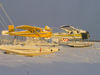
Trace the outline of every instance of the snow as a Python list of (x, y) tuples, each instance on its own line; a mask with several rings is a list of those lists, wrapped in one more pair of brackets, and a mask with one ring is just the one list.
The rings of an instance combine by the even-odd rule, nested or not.
[(97, 48), (90, 47), (82, 48), (76, 48), (64, 46), (60, 46), (57, 48), (60, 48), (60, 51), (54, 53), (43, 55), (31, 57), (27, 57), (20, 55), (15, 55), (3, 54), (2, 50), (0, 53), (0, 75), (100, 75), (100, 51), (99, 46), (100, 48), (100, 43), (96, 43), (95, 41), (94, 46), (95, 47)]

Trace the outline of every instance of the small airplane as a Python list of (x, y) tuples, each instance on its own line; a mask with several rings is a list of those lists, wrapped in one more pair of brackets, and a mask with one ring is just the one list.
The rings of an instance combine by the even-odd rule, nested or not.
[(73, 39), (81, 39), (85, 40), (83, 39), (88, 39), (90, 35), (89, 36), (89, 32), (81, 29), (77, 29), (72, 26), (64, 25), (59, 27), (61, 28), (59, 29), (62, 29), (66, 31), (67, 32), (60, 32), (54, 33), (53, 32), (52, 37), (60, 38)]
[[(8, 54), (13, 53), (21, 55), (30, 56), (35, 56), (40, 55), (47, 54), (59, 51), (59, 49), (57, 49), (59, 48), (52, 46), (56, 44), (50, 43), (52, 44), (48, 43), (43, 43), (44, 38), (48, 38), (52, 36), (52, 32), (48, 31), (47, 32), (44, 28), (29, 26), (30, 25), (25, 25), (17, 26), (16, 29), (24, 29), (24, 31), (19, 31), (17, 30), (16, 32), (13, 25), (9, 25), (8, 27), (8, 31), (6, 30), (2, 31), (3, 34), (7, 34), (11, 36), (23, 36), (29, 38), (29, 37), (34, 39), (34, 42), (32, 39), (30, 43), (30, 40), (26, 39), (25, 42), (21, 42), (20, 40), (19, 44), (16, 44), (16, 40), (15, 37), (13, 43), (10, 43), (13, 45), (8, 44), (6, 45), (4, 44), (0, 45), (0, 50), (6, 51), (3, 53)], [(38, 38), (42, 38), (38, 40), (37, 40), (32, 37)], [(21, 45), (24, 44), (26, 45)], [(43, 41), (42, 39), (43, 37)], [(38, 42), (39, 40), (39, 44)], [(47, 46), (44, 46), (45, 45)]]
[(6, 31), (3, 32), (2, 30), (2, 34), (8, 34), (12, 36), (18, 36), (31, 37), (38, 37), (36, 38), (41, 37), (39, 38), (43, 37), (47, 38), (52, 36), (52, 32), (48, 31), (45, 30), (45, 29), (38, 27), (37, 27), (26, 25), (17, 26), (16, 29), (24, 29), (24, 31), (15, 31), (14, 26), (13, 25), (9, 25), (8, 28), (8, 32)]

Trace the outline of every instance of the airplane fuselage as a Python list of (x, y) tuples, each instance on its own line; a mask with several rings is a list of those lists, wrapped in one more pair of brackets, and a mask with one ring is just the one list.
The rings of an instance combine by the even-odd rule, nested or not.
[(11, 32), (8, 34), (14, 36), (18, 36), (31, 37), (51, 37), (52, 36), (52, 32), (41, 32), (35, 33), (34, 31), (34, 33), (30, 31), (21, 31), (17, 32)]

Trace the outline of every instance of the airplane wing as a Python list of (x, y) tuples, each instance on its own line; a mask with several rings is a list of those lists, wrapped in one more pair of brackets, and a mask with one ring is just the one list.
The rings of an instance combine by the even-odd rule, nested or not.
[(35, 27), (27, 25), (20, 25), (22, 26), (17, 26), (16, 29), (22, 29), (29, 30), (36, 29), (34, 30), (39, 30), (43, 29), (39, 27)]
[(68, 31), (77, 31), (79, 30), (73, 27), (74, 26), (62, 25), (64, 26), (60, 26), (60, 28), (65, 30)]
[(25, 36), (29, 37), (27, 36), (32, 37), (49, 37), (53, 34), (51, 32), (43, 31), (43, 28), (37, 27), (26, 25), (20, 25), (22, 26), (17, 26), (16, 29), (23, 29), (27, 31), (22, 31), (10, 32), (9, 35), (18, 36), (24, 36), (27, 37)]

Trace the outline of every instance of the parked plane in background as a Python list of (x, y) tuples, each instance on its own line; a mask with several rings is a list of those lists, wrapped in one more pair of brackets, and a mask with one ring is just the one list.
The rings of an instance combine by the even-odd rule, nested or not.
[[(90, 37), (89, 32), (81, 29), (77, 29), (72, 26), (64, 25), (59, 27), (61, 28), (59, 29), (63, 29), (65, 31), (63, 32), (59, 32), (61, 31), (54, 33), (56, 32), (53, 32), (52, 37), (54, 40), (58, 40), (61, 39), (59, 40), (64, 39), (80, 39), (78, 40), (83, 39), (81, 40), (88, 39)], [(50, 27), (47, 27), (48, 29), (49, 32)], [(46, 28), (46, 27), (45, 26), (45, 28)]]
[[(81, 29), (77, 29), (72, 26), (64, 25), (59, 27), (64, 30), (69, 34), (73, 34), (76, 39), (77, 35), (77, 34), (81, 34), (81, 39), (88, 39), (90, 37), (89, 32)], [(75, 37), (75, 35), (76, 35), (76, 36)]]

